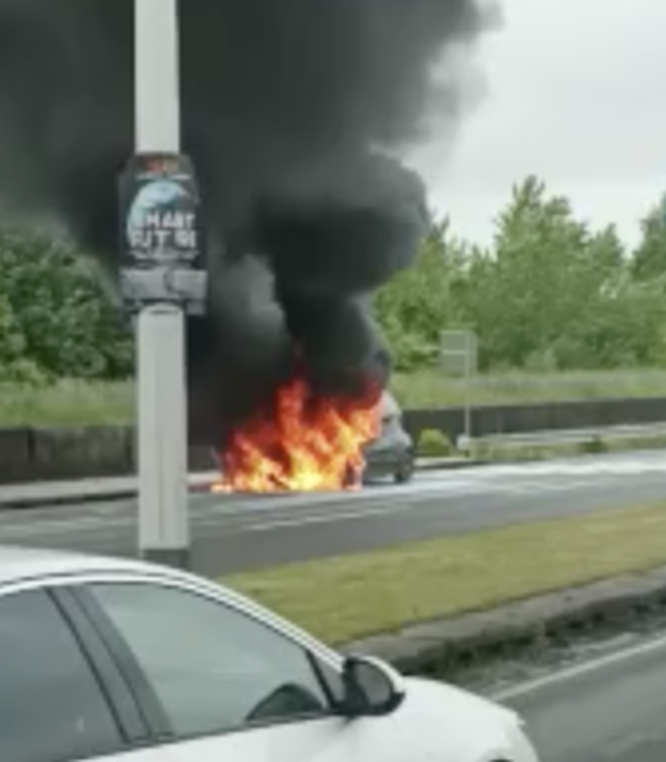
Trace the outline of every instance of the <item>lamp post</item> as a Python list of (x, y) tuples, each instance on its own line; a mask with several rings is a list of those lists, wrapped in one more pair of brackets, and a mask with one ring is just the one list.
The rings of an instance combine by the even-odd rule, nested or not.
[(138, 544), (143, 558), (187, 569), (191, 564), (188, 514), (186, 386), (185, 375), (185, 321), (187, 313), (201, 313), (205, 308), (206, 281), (198, 216), (198, 194), (192, 163), (181, 151), (178, 0), (135, 0), (135, 152), (120, 180), (122, 253), (119, 279), (125, 307), (135, 320), (137, 355), (137, 459), (139, 482)]

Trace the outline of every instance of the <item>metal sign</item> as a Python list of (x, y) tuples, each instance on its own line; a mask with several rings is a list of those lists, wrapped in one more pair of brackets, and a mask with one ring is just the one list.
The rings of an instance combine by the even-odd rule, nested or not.
[(444, 331), (441, 335), (441, 360), (443, 369), (447, 375), (464, 378), (464, 434), (458, 438), (456, 446), (459, 451), (470, 452), (473, 432), (472, 405), (471, 395), (473, 380), (477, 372), (478, 364), (478, 342), (476, 334), (470, 330), (461, 329)]
[(121, 292), (126, 306), (133, 312), (148, 304), (161, 302), (178, 303), (190, 313), (200, 313), (204, 311), (206, 290), (206, 276), (202, 229), (199, 212), (199, 196), (192, 163), (187, 156), (175, 154), (141, 154), (133, 157), (120, 179), (121, 221), (121, 255), (120, 276)]
[(478, 365), (478, 341), (475, 333), (470, 330), (449, 330), (441, 332), (441, 362), (442, 368), (447, 375), (468, 378), (476, 374)]

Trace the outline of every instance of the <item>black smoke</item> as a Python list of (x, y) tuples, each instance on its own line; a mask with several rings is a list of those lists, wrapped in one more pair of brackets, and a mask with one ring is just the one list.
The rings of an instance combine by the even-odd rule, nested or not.
[[(475, 0), (181, 0), (184, 148), (195, 160), (204, 199), (211, 273), (211, 314), (205, 319), (192, 319), (188, 327), (192, 420), (220, 429), (220, 419), (232, 423), (256, 407), (257, 400), (288, 374), (294, 346), (298, 347), (315, 387), (323, 393), (358, 392), (369, 376), (385, 379), (389, 361), (367, 309), (368, 295), (409, 264), (428, 222), (422, 181), (385, 150), (420, 140), (429, 117), (437, 113), (442, 130), (457, 124), (467, 95), (453, 57), (477, 40), (495, 18)], [(117, 247), (116, 178), (133, 149), (133, 0), (0, 0), (0, 197), (15, 206), (54, 214), (113, 273)], [(433, 67), (443, 56), (445, 77), (433, 78)]]

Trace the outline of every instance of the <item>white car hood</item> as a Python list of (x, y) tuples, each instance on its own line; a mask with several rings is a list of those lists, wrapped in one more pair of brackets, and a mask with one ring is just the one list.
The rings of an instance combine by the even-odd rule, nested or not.
[(466, 760), (477, 762), (489, 762), (500, 759), (513, 759), (514, 741), (521, 724), (519, 716), (511, 710), (471, 693), (445, 683), (417, 678), (406, 678), (407, 693), (405, 701), (395, 714), (391, 729), (397, 735), (402, 732), (409, 732), (415, 740), (415, 759), (441, 759)]
[(417, 695), (420, 700), (443, 702), (455, 712), (468, 713), (486, 718), (491, 722), (496, 722), (503, 726), (510, 724), (521, 724), (521, 717), (510, 708), (496, 703), (479, 695), (447, 683), (422, 678), (408, 677), (404, 679), (409, 692)]

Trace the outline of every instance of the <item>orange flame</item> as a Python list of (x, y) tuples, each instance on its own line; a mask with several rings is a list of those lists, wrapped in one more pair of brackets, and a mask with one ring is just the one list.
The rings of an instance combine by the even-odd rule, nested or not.
[(313, 403), (306, 380), (297, 378), (277, 391), (274, 417), (254, 420), (234, 433), (224, 452), (220, 453), (223, 473), (222, 480), (211, 488), (217, 492), (239, 491), (260, 493), (282, 491), (321, 491), (355, 487), (360, 484), (364, 463), (362, 447), (378, 434), (380, 422), (377, 399), (354, 403), (347, 400), (319, 399)]

